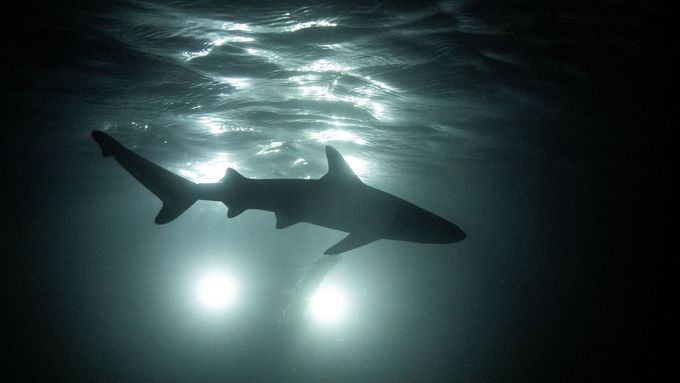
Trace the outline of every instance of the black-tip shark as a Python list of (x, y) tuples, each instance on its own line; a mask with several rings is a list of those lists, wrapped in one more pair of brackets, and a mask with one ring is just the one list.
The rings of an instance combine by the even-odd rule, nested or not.
[(461, 241), (467, 236), (458, 226), (447, 220), (398, 197), (364, 184), (356, 175), (338, 151), (329, 145), (325, 147), (328, 164), (328, 172), (318, 180), (302, 179), (248, 179), (229, 167), (223, 179), (216, 183), (195, 183), (171, 172), (131, 151), (106, 133), (94, 130), (91, 135), (99, 145), (105, 157), (113, 156), (130, 174), (161, 199), (163, 205), (154, 222), (158, 224), (164, 224), (174, 220), (198, 200), (221, 201), (228, 207), (228, 218), (236, 217), (248, 208), (275, 212), (276, 228), (283, 229), (301, 221), (346, 232), (346, 237), (325, 251), (325, 255), (336, 255), (359, 247), (380, 239), (398, 240), (422, 243), (449, 243)]

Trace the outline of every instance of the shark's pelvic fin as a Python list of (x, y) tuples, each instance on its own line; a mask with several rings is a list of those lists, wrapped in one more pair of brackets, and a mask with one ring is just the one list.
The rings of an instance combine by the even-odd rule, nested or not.
[(276, 213), (275, 211), (276, 219), (276, 227), (277, 229), (281, 229), (286, 228), (299, 222), (299, 221), (296, 220), (291, 218), (285, 214), (278, 211)]
[(104, 156), (113, 156), (127, 171), (152, 192), (161, 199), (163, 205), (154, 222), (160, 224), (168, 223), (176, 218), (197, 201), (198, 197), (196, 190), (196, 184), (175, 174), (136, 154), (125, 147), (106, 133), (99, 131), (93, 131), (92, 136), (99, 145)]
[(326, 255), (334, 255), (338, 254), (354, 249), (372, 242), (380, 238), (366, 233), (349, 233), (346, 237), (336, 244), (328, 249), (323, 253)]
[(328, 164), (328, 173), (322, 177), (321, 180), (337, 180), (361, 182), (349, 165), (337, 150), (330, 146), (325, 146)]

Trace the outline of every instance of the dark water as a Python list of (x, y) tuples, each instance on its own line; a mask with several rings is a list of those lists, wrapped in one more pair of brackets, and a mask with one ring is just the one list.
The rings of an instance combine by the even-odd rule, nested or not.
[[(647, 359), (631, 350), (651, 330), (639, 326), (650, 312), (653, 272), (629, 251), (645, 239), (635, 227), (645, 197), (635, 186), (644, 181), (642, 155), (646, 148), (643, 129), (663, 122), (654, 103), (639, 92), (659, 80), (666, 47), (652, 21), (663, 12), (646, 6), (604, 1), (585, 7), (507, 2), (446, 1), (412, 5), (375, 2), (356, 5), (342, 3), (136, 2), (27, 9), (8, 22), (5, 36), (16, 36), (9, 60), (3, 64), (3, 97), (9, 107), (4, 166), (10, 168), (5, 233), (9, 262), (3, 280), (10, 297), (3, 309), (7, 318), (12, 367), (28, 378), (48, 380), (119, 381), (591, 381), (642, 371)], [(343, 237), (343, 233), (303, 224), (276, 231), (271, 213), (249, 212), (229, 221), (222, 204), (201, 202), (168, 226), (152, 223), (161, 203), (110, 159), (104, 159), (89, 135), (92, 129), (104, 130), (137, 152), (196, 182), (216, 182), (230, 166), (253, 178), (318, 178), (326, 172), (324, 145), (337, 147), (364, 182), (403, 197), (459, 224), (469, 236), (464, 242), (448, 245), (424, 245), (382, 240), (346, 254), (327, 276), (327, 281), (343, 288), (349, 302), (345, 320), (328, 328), (306, 320), (295, 337), (280, 340), (275, 323), (295, 282), (322, 252)], [(193, 290), (202, 272), (226, 269), (239, 281), (237, 304), (225, 313), (211, 313), (198, 306)]]

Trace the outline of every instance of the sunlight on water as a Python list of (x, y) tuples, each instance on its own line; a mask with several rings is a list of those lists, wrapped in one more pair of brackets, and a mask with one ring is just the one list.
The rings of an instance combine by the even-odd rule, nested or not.
[[(204, 49), (197, 51), (184, 51), (179, 55), (186, 61), (190, 61), (196, 58), (203, 57), (210, 55), (216, 47), (219, 47), (227, 43), (250, 43), (256, 41), (255, 38), (248, 36), (244, 36), (236, 34), (224, 35), (224, 32), (216, 33), (212, 32), (200, 37), (209, 39), (210, 41)], [(246, 26), (239, 25), (239, 27), (227, 28), (228, 31), (245, 32), (249, 31)], [(209, 28), (206, 24), (205, 29)]]
[(355, 92), (364, 94), (366, 97), (350, 95), (338, 95), (333, 92), (332, 86), (326, 85), (307, 85), (311, 82), (307, 76), (295, 76), (288, 79), (297, 84), (297, 88), (300, 96), (304, 99), (320, 100), (333, 101), (351, 104), (371, 114), (374, 119), (381, 120), (386, 119), (385, 108), (380, 102), (371, 99), (375, 91), (369, 87), (354, 89)]
[(304, 74), (306, 75), (293, 76), (288, 78), (288, 81), (292, 83), (297, 86), (303, 86), (306, 84), (321, 80), (320, 76), (316, 74)]
[(316, 141), (324, 144), (331, 141), (346, 141), (355, 143), (361, 145), (366, 145), (368, 142), (356, 134), (349, 131), (338, 129), (330, 129), (328, 130), (311, 132), (310, 135), (311, 138)]
[(220, 82), (225, 83), (237, 89), (243, 89), (247, 88), (251, 86), (251, 80), (247, 78), (222, 77), (214, 77), (215, 80)]
[[(315, 18), (303, 9), (295, 12), (272, 14), (268, 21), (253, 21), (248, 19), (191, 17), (183, 21), (171, 16), (160, 21), (167, 30), (167, 38), (177, 38), (172, 50), (166, 50), (165, 54), (180, 59), (182, 65), (199, 76), (188, 87), (190, 94), (202, 94), (207, 96), (183, 102), (194, 112), (204, 111), (208, 113), (177, 116), (196, 130), (198, 134), (208, 134), (227, 138), (228, 133), (254, 131), (253, 125), (265, 133), (258, 124), (283, 117), (283, 129), (289, 129), (290, 123), (284, 120), (293, 114), (296, 124), (311, 127), (300, 136), (317, 143), (349, 142), (358, 145), (369, 145), (366, 131), (375, 122), (390, 122), (398, 104), (393, 101), (399, 90), (383, 78), (373, 79), (365, 69), (380, 65), (386, 61), (380, 56), (372, 56), (369, 50), (358, 56), (357, 52), (369, 49), (353, 39), (345, 40), (338, 36), (330, 41), (289, 41), (282, 37), (297, 31), (338, 27), (338, 18)], [(182, 173), (197, 182), (213, 182), (221, 178), (225, 168), (235, 161), (221, 154), (206, 161), (189, 163)], [(283, 142), (272, 141), (264, 146), (261, 142), (252, 147), (254, 155), (259, 156), (284, 151)], [(369, 171), (367, 162), (357, 157), (347, 156), (358, 175), (366, 175)], [(140, 40), (151, 51), (163, 54), (164, 45)], [(172, 8), (164, 8), (167, 13)]]
[(321, 48), (338, 51), (345, 49), (345, 44), (336, 43), (334, 44), (319, 44), (318, 46)]
[(277, 64), (282, 64), (283, 62), (279, 54), (273, 52), (269, 50), (260, 49), (252, 48), (246, 48), (245, 51), (249, 55), (261, 58), (265, 60), (265, 62)]
[(341, 73), (350, 71), (352, 68), (348, 66), (338, 63), (328, 59), (321, 59), (308, 64), (303, 66), (298, 69), (298, 71), (309, 72), (339, 72)]
[(356, 175), (360, 177), (364, 177), (370, 175), (370, 166), (368, 161), (353, 155), (343, 155), (344, 158)]
[(186, 51), (181, 53), (181, 55), (186, 61), (190, 61), (196, 58), (206, 56), (210, 54), (212, 50), (212, 47), (198, 51), (190, 52), (191, 51)]
[(242, 23), (224, 22), (222, 26), (223, 29), (230, 31), (234, 31), (249, 32), (251, 31), (251, 27), (249, 25)]
[(213, 116), (202, 116), (198, 118), (199, 124), (212, 133), (217, 135), (218, 134), (223, 133), (227, 131), (224, 124), (223, 120), (217, 117)]
[(186, 163), (184, 168), (178, 170), (179, 174), (196, 183), (213, 183), (217, 182), (223, 178), (228, 167), (238, 168), (237, 162), (230, 159), (227, 153), (219, 153), (213, 158), (207, 161), (200, 162), (198, 161)]
[(288, 31), (293, 32), (303, 29), (315, 27), (334, 27), (338, 25), (332, 21), (326, 20), (318, 20), (316, 21), (312, 21), (308, 22), (298, 23), (292, 26), (287, 29)]
[(226, 43), (231, 42), (239, 43), (248, 42), (253, 42), (256, 40), (255, 39), (251, 37), (239, 36), (222, 36), (224, 37), (219, 37), (215, 38), (212, 42), (212, 44), (216, 46), (220, 46)]
[(378, 88), (383, 91), (390, 92), (395, 92), (398, 90), (397, 89), (383, 82), (374, 79), (370, 76), (366, 76), (362, 79), (366, 80), (371, 83), (371, 85)]
[(280, 152), (284, 142), (280, 141), (272, 141), (272, 142), (266, 145), (261, 145), (261, 150), (256, 154), (259, 155), (263, 155)]

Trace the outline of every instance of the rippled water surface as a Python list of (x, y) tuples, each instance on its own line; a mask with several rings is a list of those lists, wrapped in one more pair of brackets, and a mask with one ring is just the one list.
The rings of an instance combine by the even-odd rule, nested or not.
[[(16, 184), (36, 202), (16, 203), (17, 220), (27, 235), (16, 237), (29, 272), (11, 277), (36, 284), (16, 297), (39, 303), (24, 309), (19, 333), (25, 349), (35, 349), (48, 375), (92, 381), (520, 381), (588, 380), (612, 337), (600, 335), (601, 327), (617, 314), (601, 305), (609, 296), (603, 273), (605, 247), (597, 234), (603, 231), (610, 188), (612, 153), (627, 141), (609, 136), (610, 129), (634, 121), (614, 112), (622, 105), (636, 109), (637, 99), (618, 85), (645, 81), (618, 64), (638, 55), (647, 38), (646, 9), (604, 2), (585, 7), (515, 2), (440, 1), (419, 4), (382, 2), (352, 3), (127, 1), (70, 8), (32, 21), (31, 37), (17, 49), (17, 75), (1, 77), (14, 103), (26, 105), (7, 118), (18, 144), (7, 151), (26, 159)], [(275, 323), (303, 270), (345, 234), (303, 223), (277, 231), (273, 214), (254, 210), (228, 220), (222, 203), (199, 202), (177, 220), (161, 227), (152, 223), (161, 203), (110, 158), (104, 159), (89, 132), (103, 129), (134, 151), (195, 182), (218, 182), (230, 166), (249, 178), (319, 179), (327, 171), (324, 145), (335, 146), (365, 183), (405, 198), (460, 225), (469, 238), (451, 245), (428, 245), (382, 240), (345, 254), (325, 279), (346, 302), (344, 321), (328, 327), (305, 321), (296, 337), (280, 339)], [(233, 307), (217, 314), (202, 311), (194, 294), (201, 274), (209, 270), (232, 273), (236, 287)]]
[[(428, 161), (453, 171), (457, 160), (473, 158), (478, 151), (506, 144), (485, 130), (501, 123), (511, 108), (500, 93), (511, 91), (498, 84), (488, 84), (488, 78), (496, 75), (494, 65), (522, 68), (520, 60), (502, 51), (466, 47), (466, 39), (502, 38), (502, 31), (496, 31), (457, 11), (453, 2), (402, 11), (379, 5), (368, 7), (321, 6), (260, 8), (217, 6), (214, 13), (198, 7), (133, 3), (102, 16), (92, 32), (108, 46), (83, 63), (117, 80), (104, 82), (97, 91), (107, 95), (100, 126), (124, 136), (132, 144), (168, 144), (168, 166), (196, 181), (205, 182), (219, 180), (225, 167), (231, 165), (253, 176), (317, 177), (325, 167), (319, 154), (326, 143), (339, 147), (362, 178), (384, 182), (396, 172), (416, 172), (414, 162)], [(480, 119), (485, 119), (484, 129), (478, 127)]]

